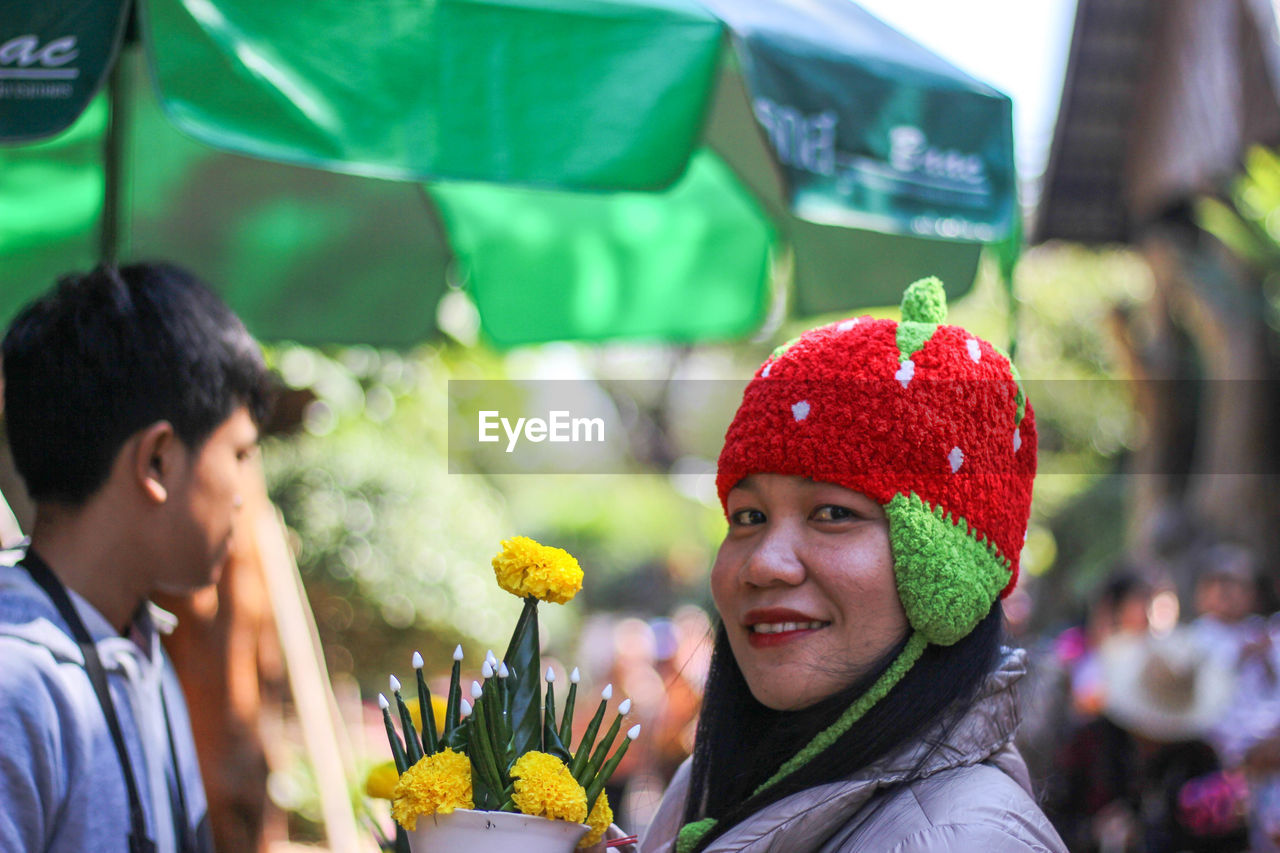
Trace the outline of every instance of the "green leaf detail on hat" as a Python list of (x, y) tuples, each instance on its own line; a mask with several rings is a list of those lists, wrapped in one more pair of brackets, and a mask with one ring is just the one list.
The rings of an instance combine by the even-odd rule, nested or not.
[(774, 349), (770, 357), (772, 359), (777, 359), (781, 357), (802, 338), (798, 336), (793, 338), (785, 343), (780, 345)]
[(967, 635), (988, 612), (1011, 577), (1011, 561), (999, 555), (992, 545), (972, 531), (964, 518), (953, 521), (940, 507), (932, 508), (917, 495), (898, 493), (886, 505), (898, 592), (910, 624), (933, 644), (950, 645)]
[(1021, 376), (1012, 359), (1006, 351), (993, 343), (992, 346), (1000, 355), (1004, 356), (1009, 365), (1012, 377), (1016, 385), (1016, 403), (1015, 426), (1019, 426), (1024, 418), (1026, 409), (1026, 397)]
[(935, 276), (916, 281), (907, 287), (901, 303), (901, 320), (897, 328), (896, 339), (901, 361), (905, 361), (922, 348), (937, 330), (938, 325), (945, 321), (947, 314), (946, 297), (942, 282)]
[(1026, 407), (1026, 395), (1023, 386), (1022, 379), (1018, 370), (1010, 358), (1009, 363), (1012, 377), (1017, 387), (1016, 398), (1016, 407), (1015, 426), (1019, 426), (1025, 415)]
[(938, 325), (912, 322), (900, 322), (896, 331), (896, 341), (900, 357), (900, 362), (909, 359), (913, 354), (921, 349), (937, 330)]

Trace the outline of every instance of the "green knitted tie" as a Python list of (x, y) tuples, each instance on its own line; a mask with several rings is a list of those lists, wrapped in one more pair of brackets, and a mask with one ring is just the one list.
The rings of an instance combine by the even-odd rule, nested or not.
[[(895, 686), (915, 664), (929, 643), (921, 633), (914, 631), (901, 653), (869, 689), (850, 705), (834, 723), (817, 735), (753, 792), (753, 796), (758, 795), (794, 772), (831, 746)], [(685, 825), (679, 830), (675, 853), (693, 853), (699, 843), (717, 824), (715, 818), (705, 818)]]

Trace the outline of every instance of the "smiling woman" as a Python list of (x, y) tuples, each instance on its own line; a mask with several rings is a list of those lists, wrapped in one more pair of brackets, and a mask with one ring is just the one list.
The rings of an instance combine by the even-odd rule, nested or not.
[(728, 503), (729, 532), (719, 551), (712, 574), (712, 592), (735, 658), (753, 694), (764, 705), (777, 711), (805, 708), (847, 686), (871, 670), (883, 655), (906, 637), (909, 624), (897, 594), (885, 512), (874, 500), (840, 486), (793, 476), (763, 473), (747, 477), (730, 491)]
[(1011, 741), (1017, 722), (1013, 686), (1025, 672), (1024, 653), (1001, 648), (1001, 598), (1014, 588), (1029, 511), (1036, 453), (1035, 418), (1008, 357), (958, 327), (943, 325), (946, 309), (941, 283), (929, 278), (907, 288), (900, 322), (859, 317), (813, 330), (775, 352), (747, 387), (720, 454), (717, 485), (729, 526), (712, 571), (711, 586), (720, 620), (693, 759), (678, 772), (640, 846), (644, 853), (757, 850), (815, 851), (890, 850), (1063, 851), (1064, 846), (1030, 795), (1026, 768)]

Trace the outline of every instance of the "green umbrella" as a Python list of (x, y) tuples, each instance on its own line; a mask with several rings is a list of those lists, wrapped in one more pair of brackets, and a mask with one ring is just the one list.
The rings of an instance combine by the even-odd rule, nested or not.
[(810, 314), (893, 302), (904, 280), (938, 272), (959, 296), (972, 282), (979, 249), (1010, 235), (1016, 212), (1009, 99), (960, 73), (845, 0), (741, 0), (735, 5), (677, 0), (279, 0), (150, 0), (138, 8), (146, 63), (121, 62), (115, 75), (119, 146), (109, 155), (125, 191), (104, 206), (118, 217), (105, 248), (98, 247), (109, 109), (93, 95), (107, 71), (128, 5), (100, 0), (9, 0), (0, 27), (0, 138), (24, 143), (0, 151), (0, 318), (45, 286), (54, 270), (88, 264), (99, 253), (174, 257), (216, 282), (258, 335), (399, 345), (430, 335), (447, 271), (477, 304), (485, 333), (498, 344), (625, 337), (692, 340), (741, 336), (761, 324), (777, 278), (791, 281), (791, 310)]

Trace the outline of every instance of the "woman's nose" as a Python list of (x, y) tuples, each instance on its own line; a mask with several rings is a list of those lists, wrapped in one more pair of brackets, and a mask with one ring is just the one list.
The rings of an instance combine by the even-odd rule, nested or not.
[(785, 527), (780, 526), (767, 532), (747, 557), (742, 567), (741, 578), (745, 584), (762, 587), (777, 585), (797, 585), (803, 581), (805, 572), (794, 534)]

